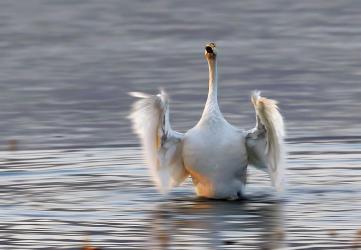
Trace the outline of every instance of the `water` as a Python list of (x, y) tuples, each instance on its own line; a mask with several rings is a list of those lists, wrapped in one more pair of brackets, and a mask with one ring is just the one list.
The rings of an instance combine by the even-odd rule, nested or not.
[[(154, 1), (88, 1), (2, 0), (0, 4), (0, 167), (1, 190), (0, 197), (0, 247), (8, 249), (79, 249), (87, 239), (94, 245), (107, 249), (304, 249), (346, 249), (360, 245), (361, 223), (360, 163), (361, 147), (361, 61), (358, 52), (361, 48), (361, 2), (357, 1), (210, 1), (191, 2), (158, 0)], [(251, 169), (247, 201), (225, 202), (196, 199), (189, 180), (166, 197), (157, 193), (150, 180), (135, 137), (126, 118), (132, 99), (125, 94), (129, 91), (144, 91), (154, 93), (160, 85), (171, 94), (172, 125), (177, 131), (185, 131), (194, 125), (200, 117), (207, 93), (207, 66), (203, 56), (203, 45), (209, 41), (215, 41), (219, 47), (220, 71), (220, 105), (227, 119), (236, 126), (250, 129), (254, 124), (254, 115), (248, 95), (254, 89), (262, 90), (264, 95), (277, 99), (287, 122), (288, 142), (288, 191), (279, 197), (269, 188), (267, 176)]]
[(203, 200), (195, 197), (190, 181), (165, 197), (157, 193), (151, 182), (137, 147), (92, 149), (16, 151), (11, 153), (1, 152), (2, 165), (0, 243), (8, 249), (79, 249), (88, 238), (94, 245), (108, 249), (273, 249), (281, 247), (288, 249), (347, 249), (361, 243), (359, 238), (361, 205), (360, 182), (361, 175), (358, 159), (361, 152), (360, 141), (328, 141), (297, 142), (289, 143), (289, 188), (281, 198), (268, 188), (268, 181), (263, 173), (251, 170), (250, 186), (247, 190), (247, 200), (234, 202)]

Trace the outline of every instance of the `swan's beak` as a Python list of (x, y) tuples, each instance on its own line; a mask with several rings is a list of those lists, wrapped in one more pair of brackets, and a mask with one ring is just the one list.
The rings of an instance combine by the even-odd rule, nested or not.
[(205, 49), (207, 53), (213, 53), (213, 50), (211, 46), (206, 46)]
[(206, 59), (214, 59), (216, 56), (216, 47), (215, 43), (208, 43), (205, 47), (205, 55)]

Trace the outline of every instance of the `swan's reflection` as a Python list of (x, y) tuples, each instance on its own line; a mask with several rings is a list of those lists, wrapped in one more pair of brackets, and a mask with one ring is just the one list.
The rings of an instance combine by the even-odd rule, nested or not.
[(215, 249), (227, 247), (237, 249), (244, 247), (248, 249), (277, 249), (284, 246), (284, 230), (282, 210), (282, 203), (278, 201), (271, 201), (264, 198), (254, 198), (240, 202), (220, 201), (199, 199), (191, 200), (171, 200), (157, 205), (154, 210), (151, 220), (152, 235), (151, 238), (151, 249), (169, 249), (175, 246), (185, 249)]

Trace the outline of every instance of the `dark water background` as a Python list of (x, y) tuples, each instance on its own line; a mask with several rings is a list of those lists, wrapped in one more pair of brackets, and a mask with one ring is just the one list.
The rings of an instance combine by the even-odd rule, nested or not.
[[(361, 239), (361, 77), (361, 2), (356, 0), (271, 1), (261, 0), (239, 1), (157, 1), (0, 0), (0, 150), (0, 249), (78, 249), (87, 238), (95, 245), (108, 249), (320, 249), (345, 249), (357, 246)], [(153, 187), (141, 157), (137, 141), (126, 118), (132, 99), (125, 94), (129, 91), (142, 91), (156, 93), (158, 87), (163, 87), (171, 94), (172, 126), (183, 133), (199, 120), (207, 93), (207, 66), (203, 56), (203, 47), (207, 41), (215, 41), (219, 47), (220, 73), (220, 105), (227, 119), (234, 125), (248, 129), (254, 125), (254, 114), (248, 97), (253, 88), (262, 90), (264, 95), (278, 100), (287, 123), (288, 139), (288, 190), (279, 198), (269, 187), (267, 179), (263, 174), (250, 170), (249, 200), (242, 202), (216, 202), (196, 199), (189, 181), (167, 197), (160, 196)]]

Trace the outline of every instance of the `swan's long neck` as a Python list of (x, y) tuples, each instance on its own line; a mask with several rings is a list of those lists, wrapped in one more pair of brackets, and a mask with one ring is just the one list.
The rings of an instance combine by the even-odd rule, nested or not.
[(209, 73), (209, 88), (208, 95), (205, 107), (201, 118), (205, 118), (211, 116), (218, 116), (222, 117), (218, 104), (218, 93), (217, 95), (218, 89), (218, 77), (217, 62), (216, 58), (212, 58), (214, 59), (208, 59)]

